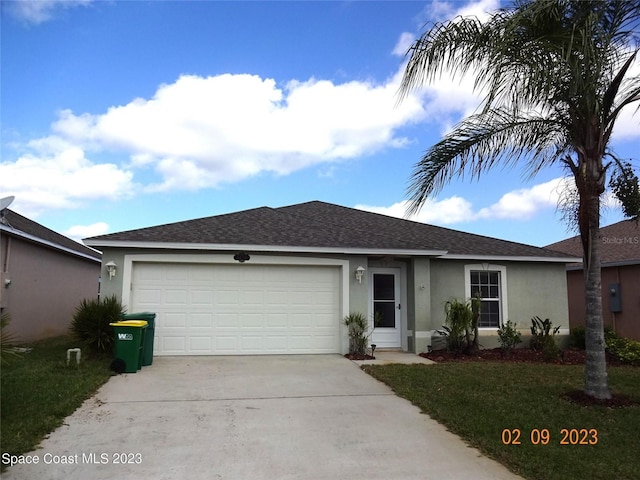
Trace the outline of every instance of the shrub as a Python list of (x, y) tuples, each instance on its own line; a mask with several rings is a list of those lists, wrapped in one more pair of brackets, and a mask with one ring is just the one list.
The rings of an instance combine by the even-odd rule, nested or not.
[(532, 324), (530, 328), (532, 334), (532, 338), (530, 342), (530, 347), (534, 350), (543, 352), (545, 360), (550, 361), (555, 359), (561, 354), (555, 340), (555, 335), (559, 332), (560, 326), (553, 328), (552, 322), (548, 318), (544, 320), (540, 319), (540, 317), (534, 316), (531, 320)]
[(443, 327), (444, 331), (437, 331), (441, 334), (446, 336), (447, 348), (451, 352), (462, 353), (466, 350), (468, 345), (467, 338), (472, 327), (473, 313), (469, 304), (456, 299), (452, 299), (445, 304), (446, 323)]
[(522, 342), (521, 338), (521, 334), (516, 327), (516, 323), (512, 322), (509, 320), (505, 323), (497, 330), (500, 344), (500, 346), (503, 352), (510, 353), (516, 346)]
[(348, 327), (349, 345), (349, 353), (357, 355), (365, 355), (369, 336), (372, 334), (367, 332), (368, 328), (368, 322), (366, 316), (361, 313), (357, 312), (350, 314), (344, 318), (344, 324)]
[(479, 349), (478, 319), (480, 314), (481, 300), (480, 296), (474, 296), (468, 302), (463, 302), (455, 298), (445, 303), (446, 325), (443, 325), (443, 330), (437, 330), (437, 333), (445, 337), (447, 345), (447, 350), (459, 354), (475, 354)]
[(579, 326), (571, 329), (570, 337), (570, 342), (572, 347), (582, 350), (586, 349), (585, 340), (586, 336), (585, 331), (585, 327)]
[(20, 357), (21, 353), (16, 347), (17, 337), (13, 334), (7, 332), (7, 328), (10, 322), (10, 317), (8, 313), (3, 313), (0, 317), (0, 365), (8, 365), (13, 360)]
[(607, 328), (605, 331), (605, 339), (607, 352), (622, 362), (634, 365), (640, 365), (640, 342), (624, 337), (618, 337), (613, 330)]
[(120, 321), (122, 315), (126, 311), (114, 295), (101, 300), (99, 299), (84, 299), (77, 308), (72, 321), (70, 328), (71, 335), (85, 348), (94, 353), (111, 353), (114, 345), (114, 337), (113, 328), (108, 324)]

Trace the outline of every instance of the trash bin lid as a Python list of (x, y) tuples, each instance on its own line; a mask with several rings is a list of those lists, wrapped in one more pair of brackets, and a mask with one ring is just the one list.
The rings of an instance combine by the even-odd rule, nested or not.
[(133, 327), (142, 328), (147, 326), (148, 322), (140, 320), (128, 320), (126, 321), (122, 321), (108, 324), (112, 326), (125, 327)]
[(122, 314), (121, 317), (122, 320), (151, 320), (155, 319), (156, 315), (155, 313), (151, 312), (138, 312), (136, 313)]

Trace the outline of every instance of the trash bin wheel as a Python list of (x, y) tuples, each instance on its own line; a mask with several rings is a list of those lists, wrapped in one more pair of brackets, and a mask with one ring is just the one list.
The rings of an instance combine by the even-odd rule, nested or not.
[(110, 369), (115, 372), (119, 374), (123, 373), (125, 371), (126, 367), (125, 361), (119, 358), (115, 358), (111, 363), (110, 365)]

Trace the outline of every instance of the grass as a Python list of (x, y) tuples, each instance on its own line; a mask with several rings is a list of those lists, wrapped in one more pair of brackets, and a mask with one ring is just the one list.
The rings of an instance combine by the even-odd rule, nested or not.
[[(488, 456), (498, 461), (517, 474), (530, 479), (568, 480), (573, 479), (639, 479), (640, 457), (638, 453), (638, 433), (640, 429), (640, 405), (615, 409), (598, 406), (584, 407), (562, 400), (561, 395), (569, 391), (582, 389), (584, 380), (584, 367), (546, 364), (511, 364), (496, 362), (454, 363), (432, 365), (388, 365), (363, 367), (366, 372), (387, 384), (399, 395), (409, 400), (424, 412)], [(612, 391), (623, 394), (640, 403), (640, 369), (631, 367), (609, 367), (609, 381)], [(567, 437), (568, 445), (561, 445), (563, 429), (594, 429), (585, 436), (585, 440), (598, 443), (592, 445), (571, 444), (571, 438)], [(549, 441), (545, 446), (536, 435), (533, 429), (549, 431)], [(520, 431), (520, 445), (503, 444), (503, 430), (507, 441), (515, 439), (515, 429)]]
[(103, 384), (108, 380), (111, 374), (109, 370), (110, 357), (87, 357), (84, 351), (80, 365), (71, 362), (71, 366), (66, 366), (66, 350), (76, 346), (69, 337), (64, 336), (45, 340), (31, 344), (32, 351), (13, 361), (10, 365), (2, 367), (0, 380), (1, 440), (0, 450), (4, 453), (19, 455), (34, 450), (46, 435), (61, 425), (65, 417), (72, 413)]

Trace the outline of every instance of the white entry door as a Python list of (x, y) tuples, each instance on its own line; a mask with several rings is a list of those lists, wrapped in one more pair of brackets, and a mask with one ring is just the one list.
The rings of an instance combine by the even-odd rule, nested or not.
[(400, 268), (371, 268), (370, 310), (372, 319), (379, 318), (372, 335), (370, 343), (376, 345), (376, 348), (401, 348), (401, 316), (400, 311), (401, 307), (400, 300)]

